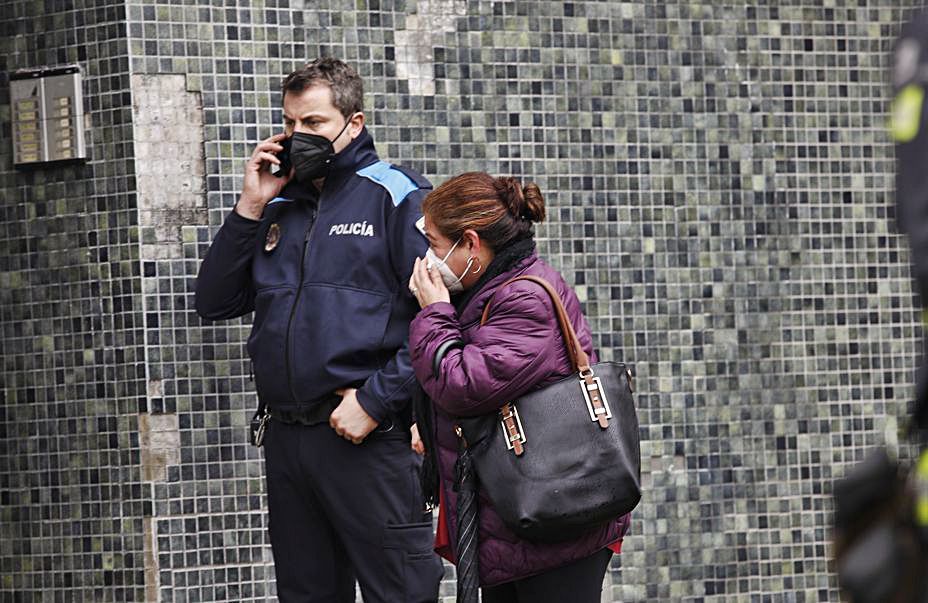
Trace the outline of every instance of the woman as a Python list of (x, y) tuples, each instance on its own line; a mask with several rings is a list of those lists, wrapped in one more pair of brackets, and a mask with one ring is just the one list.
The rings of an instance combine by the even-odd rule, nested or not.
[[(460, 445), (454, 429), (454, 418), (496, 413), (502, 404), (571, 375), (572, 369), (550, 300), (539, 284), (523, 281), (502, 285), (517, 275), (535, 275), (546, 279), (558, 292), (585, 352), (595, 361), (589, 329), (576, 296), (558, 273), (539, 258), (535, 250), (533, 224), (545, 218), (544, 200), (536, 184), (522, 186), (514, 178), (494, 178), (484, 173), (470, 172), (451, 179), (430, 193), (423, 203), (424, 231), (431, 245), (426, 258), (416, 260), (409, 286), (422, 308), (411, 324), (409, 346), (416, 375), (432, 407), (416, 408), (426, 452), (438, 466), (441, 507), (436, 550), (454, 563), (455, 551), (447, 534), (456, 534), (454, 471)], [(597, 529), (558, 543), (537, 543), (518, 538), (502, 523), (485, 492), (479, 491), (478, 565), (484, 603), (553, 601), (598, 602), (605, 572), (629, 525), (627, 515)], [(492, 295), (493, 302), (487, 323), (480, 325), (482, 310)], [(463, 347), (449, 347), (447, 341), (463, 341)]]

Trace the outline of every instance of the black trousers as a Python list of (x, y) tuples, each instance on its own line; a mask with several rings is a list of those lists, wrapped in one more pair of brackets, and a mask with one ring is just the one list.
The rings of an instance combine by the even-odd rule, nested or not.
[(482, 589), (482, 603), (560, 603), (568, 601), (572, 603), (600, 603), (601, 597), (602, 583), (613, 553), (610, 549), (604, 549), (591, 556), (551, 570), (538, 575)]
[(424, 513), (417, 472), (418, 458), (410, 448), (408, 430), (397, 428), (375, 431), (359, 446), (339, 437), (327, 423), (309, 426), (271, 421), (265, 439), (270, 538), (274, 557), (278, 596), (281, 603), (298, 602), (354, 603), (356, 578), (366, 603), (435, 602), (444, 568), (432, 548), (434, 539), (431, 515)]

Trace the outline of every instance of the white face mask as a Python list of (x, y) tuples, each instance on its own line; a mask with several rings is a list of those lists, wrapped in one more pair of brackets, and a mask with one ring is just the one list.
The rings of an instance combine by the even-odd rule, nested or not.
[(460, 293), (463, 289), (462, 280), (473, 264), (474, 258), (470, 258), (462, 275), (458, 277), (445, 262), (462, 239), (458, 239), (448, 252), (444, 258), (438, 258), (429, 246), (426, 253), (427, 267), (437, 266), (443, 282), (451, 294)]

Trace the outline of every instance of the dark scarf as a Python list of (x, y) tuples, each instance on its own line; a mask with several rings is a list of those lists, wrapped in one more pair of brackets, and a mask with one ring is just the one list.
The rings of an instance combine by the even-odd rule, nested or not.
[[(439, 486), (437, 445), (435, 439), (432, 402), (417, 382), (412, 392), (412, 400), (417, 426), (426, 451), (420, 471), (420, 481), (425, 502), (437, 507), (439, 500)], [(470, 288), (452, 298), (451, 302), (459, 316), (468, 304), (485, 286), (488, 282), (511, 269), (525, 259), (532, 255), (536, 247), (533, 238), (529, 237), (515, 242), (499, 250), (478, 281)]]

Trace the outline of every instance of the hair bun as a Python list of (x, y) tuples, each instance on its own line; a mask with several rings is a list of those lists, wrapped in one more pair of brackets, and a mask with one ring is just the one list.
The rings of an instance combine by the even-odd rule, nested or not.
[(533, 183), (528, 183), (524, 187), (513, 177), (501, 177), (496, 179), (496, 187), (500, 194), (501, 199), (511, 215), (516, 218), (533, 222), (542, 222), (545, 217), (544, 199), (537, 185)]
[(515, 178), (509, 177), (500, 177), (495, 179), (494, 184), (501, 201), (511, 215), (518, 218), (522, 212), (524, 201), (523, 193), (521, 185)]

